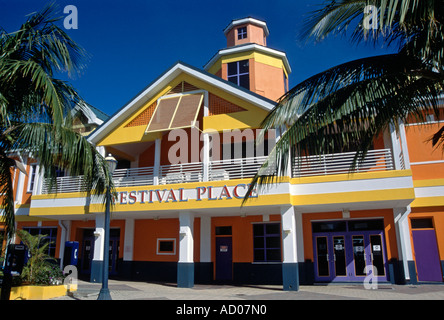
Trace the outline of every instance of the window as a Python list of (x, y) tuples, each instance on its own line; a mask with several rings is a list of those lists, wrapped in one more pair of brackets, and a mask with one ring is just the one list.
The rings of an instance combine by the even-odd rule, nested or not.
[(433, 229), (434, 227), (432, 218), (414, 218), (416, 219), (411, 219), (411, 223), (412, 229)]
[(215, 228), (215, 234), (218, 235), (232, 235), (232, 227), (230, 226), (220, 226)]
[(22, 228), (29, 233), (33, 236), (40, 235), (45, 235), (45, 237), (41, 241), (40, 245), (43, 245), (49, 242), (48, 250), (46, 253), (50, 256), (55, 258), (56, 248), (57, 232), (57, 228), (55, 227), (44, 228), (36, 227), (28, 228)]
[(268, 223), (264, 224), (253, 224), (253, 232), (254, 258), (254, 262), (281, 262), (281, 242), (280, 223)]
[(314, 233), (323, 232), (342, 232), (346, 231), (346, 222), (344, 221), (329, 221), (327, 222), (313, 222), (312, 224)]
[(176, 253), (176, 239), (172, 238), (158, 238), (157, 241), (157, 255), (175, 255)]
[(36, 171), (37, 166), (35, 163), (30, 165), (30, 171), (28, 183), (27, 192), (31, 192), (32, 193), (34, 189), (34, 185), (35, 181)]
[(247, 27), (241, 27), (237, 29), (238, 35), (238, 40), (244, 39), (247, 38)]
[(249, 76), (249, 61), (247, 60), (244, 60), (240, 61), (228, 63), (228, 75), (227, 80), (237, 85), (249, 90), (250, 89)]

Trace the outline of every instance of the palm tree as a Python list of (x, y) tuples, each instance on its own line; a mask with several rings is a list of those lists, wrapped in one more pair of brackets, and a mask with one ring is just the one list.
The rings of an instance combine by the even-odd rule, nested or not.
[(12, 181), (12, 166), (24, 170), (23, 166), (17, 159), (17, 155), (24, 155), (38, 160), (41, 169), (50, 182), (50, 188), (55, 186), (56, 168), (67, 170), (73, 175), (84, 175), (84, 189), (101, 195), (112, 183), (105, 160), (87, 140), (72, 130), (72, 121), (71, 110), (76, 104), (80, 106), (84, 105), (82, 98), (68, 82), (58, 79), (56, 75), (66, 74), (70, 77), (81, 72), (86, 56), (85, 51), (79, 46), (56, 24), (61, 18), (54, 18), (56, 9), (53, 5), (49, 5), (40, 12), (32, 14), (17, 32), (9, 33), (0, 28), (0, 192), (4, 195), (2, 201), (3, 219), (7, 227), (8, 235), (12, 236), (14, 232), (14, 201)]
[[(270, 129), (283, 127), (285, 131), (261, 169), (252, 181), (250, 188), (272, 182), (279, 176), (285, 175), (290, 151), (300, 154), (308, 153), (318, 155), (331, 153), (336, 149), (345, 149), (357, 143), (357, 151), (353, 164), (363, 159), (372, 144), (373, 138), (393, 123), (411, 116), (423, 121), (425, 111), (432, 111), (438, 115), (439, 111), (438, 104), (443, 92), (444, 80), (444, 8), (442, 1), (392, 0), (341, 0), (331, 1), (320, 9), (314, 12), (306, 22), (302, 32), (302, 38), (320, 40), (332, 34), (343, 34), (352, 29), (351, 39), (359, 43), (370, 42), (375, 44), (398, 45), (397, 53), (365, 58), (341, 64), (318, 74), (300, 83), (282, 96), (275, 107), (261, 124), (265, 132)], [(378, 10), (371, 23), (378, 23), (376, 29), (365, 27), (370, 17), (363, 12), (369, 4)], [(437, 144), (444, 139), (444, 127), (434, 137), (433, 142)], [(273, 164), (275, 171), (265, 170)]]
[(33, 236), (28, 232), (24, 230), (18, 230), (17, 233), (20, 238), (22, 243), (26, 245), (28, 251), (29, 257), (27, 264), (24, 269), (22, 276), (26, 281), (32, 283), (30, 284), (35, 284), (37, 280), (36, 278), (39, 273), (44, 273), (46, 268), (51, 267), (51, 261), (55, 263), (56, 259), (47, 254), (48, 249), (51, 244), (52, 243), (46, 240), (47, 235), (40, 234)]

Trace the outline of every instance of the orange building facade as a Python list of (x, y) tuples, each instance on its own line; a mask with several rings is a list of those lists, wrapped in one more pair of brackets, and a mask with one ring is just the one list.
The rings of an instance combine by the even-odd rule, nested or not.
[[(442, 152), (433, 150), (426, 141), (442, 123), (430, 116), (427, 123), (411, 123), (392, 126), (377, 137), (365, 160), (353, 173), (348, 172), (355, 152), (337, 153), (320, 157), (304, 156), (300, 161), (292, 154), (287, 176), (268, 188), (253, 190), (250, 201), (242, 206), (242, 200), (254, 175), (264, 162), (280, 133), (269, 133), (260, 144), (258, 138), (261, 122), (287, 90), (291, 68), (284, 52), (267, 47), (268, 28), (265, 22), (250, 17), (233, 21), (224, 29), (228, 47), (217, 52), (201, 70), (180, 61), (167, 70), (87, 137), (103, 155), (112, 154), (119, 162), (114, 174), (117, 196), (111, 219), (110, 246), (110, 275), (133, 280), (177, 282), (179, 287), (191, 287), (196, 283), (281, 284), (285, 290), (298, 290), (299, 285), (321, 282), (362, 282), (371, 277), (381, 282), (402, 283), (442, 282), (444, 263), (444, 162)], [(104, 251), (104, 208), (100, 201), (79, 190), (80, 177), (60, 176), (56, 193), (46, 188), (44, 179), (35, 173), (38, 165), (28, 161), (28, 176), (15, 173), (17, 228), (48, 234), (54, 242), (53, 253), (64, 265), (67, 242), (78, 243), (77, 266), (79, 273), (93, 282), (100, 282)]]

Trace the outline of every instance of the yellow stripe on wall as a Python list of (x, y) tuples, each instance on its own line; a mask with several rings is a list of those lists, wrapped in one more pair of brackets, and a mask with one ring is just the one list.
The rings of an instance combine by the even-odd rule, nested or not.
[(392, 170), (390, 171), (368, 172), (359, 173), (343, 174), (332, 175), (318, 176), (295, 178), (291, 178), (290, 181), (291, 184), (305, 184), (312, 183), (335, 182), (344, 181), (361, 180), (380, 179), (384, 178), (403, 177), (407, 177), (412, 175), (412, 170)]
[(67, 215), (78, 215), (89, 214), (91, 211), (89, 206), (70, 206), (68, 207), (55, 207), (35, 208), (31, 208), (30, 211), (29, 215), (32, 216), (39, 216), (58, 215), (62, 216)]
[(425, 180), (417, 180), (413, 182), (414, 187), (427, 187), (440, 186), (444, 186), (444, 179), (429, 179)]
[(364, 191), (360, 191), (336, 193), (321, 194), (303, 195), (291, 196), (291, 204), (296, 206), (309, 205), (335, 204), (342, 203), (364, 202), (373, 201), (387, 201), (394, 200), (415, 199), (414, 188), (406, 188), (404, 189), (390, 189), (386, 190)]
[(444, 196), (440, 197), (425, 197), (417, 198), (411, 203), (411, 207), (431, 207), (444, 206)]

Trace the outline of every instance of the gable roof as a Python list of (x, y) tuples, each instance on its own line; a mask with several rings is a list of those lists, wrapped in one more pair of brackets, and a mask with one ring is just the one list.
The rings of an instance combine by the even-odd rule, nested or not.
[(100, 125), (110, 117), (102, 111), (95, 107), (87, 103), (82, 103), (82, 105), (77, 104), (72, 110), (72, 115), (73, 115), (79, 112), (85, 116), (90, 124), (95, 124)]
[(134, 113), (150, 99), (161, 89), (167, 85), (178, 76), (182, 73), (190, 75), (219, 89), (223, 90), (260, 108), (269, 111), (276, 105), (275, 101), (269, 99), (259, 95), (216, 76), (208, 72), (199, 69), (180, 61), (179, 61), (140, 92), (124, 106), (114, 114), (105, 122), (94, 131), (88, 138), (91, 143), (96, 144), (104, 138), (118, 125), (128, 117), (128, 115)]

